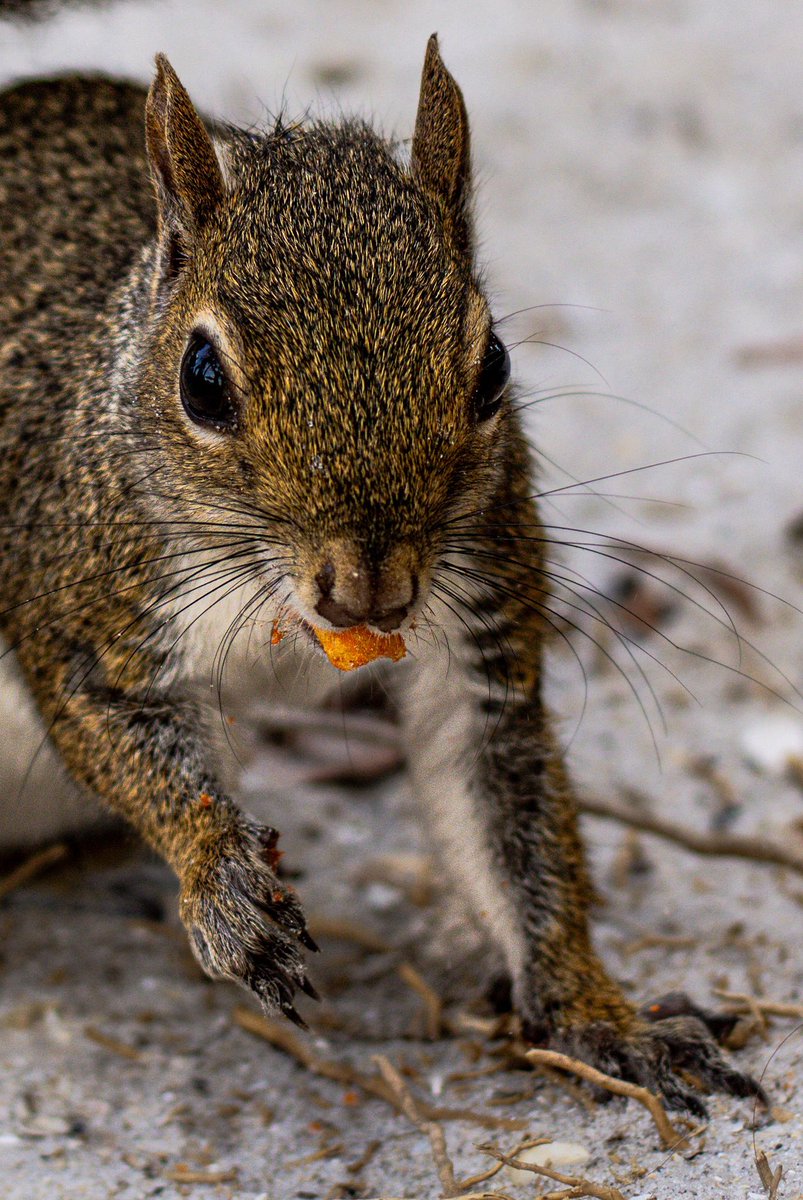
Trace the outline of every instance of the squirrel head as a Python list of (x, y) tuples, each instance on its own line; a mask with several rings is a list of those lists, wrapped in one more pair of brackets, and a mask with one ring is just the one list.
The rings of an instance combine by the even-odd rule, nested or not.
[(341, 627), (367, 623), (387, 632), (405, 625), (427, 601), (434, 569), (449, 537), (449, 523), (470, 516), (489, 499), (499, 478), (509, 423), (500, 419), (509, 369), (507, 352), (493, 331), (490, 311), (473, 263), (469, 132), (462, 94), (443, 64), (434, 35), (428, 43), (409, 163), (401, 161), (394, 147), (361, 122), (287, 124), (280, 120), (268, 133), (219, 127), (211, 136), (169, 63), (160, 55), (146, 107), (146, 142), (158, 207), (158, 232), (135, 396), (139, 422), (162, 453), (162, 494), (188, 521), (201, 522), (216, 545), (228, 526), (232, 542), (250, 537), (256, 572), (261, 558), (278, 607), (285, 606), (315, 625)]

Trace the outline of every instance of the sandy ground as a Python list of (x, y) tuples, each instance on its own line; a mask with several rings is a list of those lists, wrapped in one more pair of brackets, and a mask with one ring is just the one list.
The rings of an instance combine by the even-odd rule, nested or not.
[[(803, 453), (803, 93), (800, 82), (803, 4), (783, 5), (783, 19), (749, 0), (596, 0), (480, 3), (211, 3), (128, 4), (67, 14), (43, 27), (0, 29), (0, 74), (5, 79), (65, 67), (102, 68), (147, 79), (152, 52), (165, 49), (199, 103), (232, 119), (252, 120), (280, 102), (373, 112), (386, 128), (410, 132), (425, 38), (436, 27), (472, 114), (483, 252), (501, 315), (527, 309), (500, 326), (513, 345), (516, 371), (536, 401), (527, 414), (541, 460), (555, 540), (593, 540), (566, 530), (593, 530), (694, 559), (711, 560), (798, 605), (803, 555), (784, 531), (803, 506), (799, 467)], [(384, 1105), (314, 1076), (232, 1024), (232, 1012), (246, 998), (200, 978), (181, 939), (169, 874), (131, 848), (89, 857), (14, 894), (0, 914), (0, 1191), (9, 1199), (211, 1196), (280, 1200), (441, 1194), (426, 1139)], [(459, 969), (444, 975), (427, 948), (433, 939), (456, 961), (462, 948), (397, 874), (399, 863), (419, 868), (426, 853), (401, 777), (367, 790), (298, 784), (263, 756), (248, 773), (248, 804), (274, 814), (308, 911), (370, 927), (393, 948), (379, 955), (329, 937), (314, 975), (327, 1000), (311, 1019), (318, 1052), (367, 1070), (376, 1052), (409, 1066), (411, 1086), (445, 1104), (525, 1121), (533, 1135), (580, 1142), (591, 1156), (581, 1170), (598, 1182), (616, 1182), (628, 1200), (761, 1197), (749, 1104), (713, 1097), (710, 1123), (694, 1157), (662, 1154), (647, 1116), (620, 1101), (586, 1110), (555, 1086), (520, 1071), (456, 1081), (452, 1075), (493, 1062), (475, 1036), (427, 1042), (420, 1035), (420, 1002), (396, 971), (405, 959), (454, 996)], [(604, 797), (636, 788), (655, 811), (699, 829), (800, 838), (801, 787), (745, 760), (746, 735), (768, 745), (765, 721), (800, 723), (792, 686), (803, 690), (803, 617), (758, 592), (724, 597), (740, 631), (768, 660), (735, 639), (715, 601), (680, 572), (662, 571), (670, 586), (642, 588), (636, 599), (659, 617), (660, 636), (626, 626), (641, 641), (633, 662), (611, 636), (603, 642), (625, 676), (580, 633), (571, 640), (587, 676), (566, 648), (555, 647), (551, 687), (579, 780)], [(586, 830), (602, 900), (595, 931), (607, 962), (635, 997), (682, 987), (708, 1005), (721, 987), (803, 1002), (800, 878), (768, 867), (699, 858), (642, 837), (643, 871), (627, 870), (635, 851), (620, 826), (588, 820)], [(802, 1035), (778, 1020), (738, 1056), (764, 1078), (782, 1117), (756, 1130), (755, 1141), (785, 1173), (778, 1197), (803, 1195)], [(446, 1136), (461, 1178), (487, 1165), (475, 1143), (514, 1144), (516, 1133), (450, 1121)], [(565, 551), (573, 568), (607, 591), (628, 586), (621, 564), (585, 549)], [(175, 1183), (181, 1163), (223, 1183)], [(489, 1183), (517, 1198), (538, 1190), (504, 1180)]]

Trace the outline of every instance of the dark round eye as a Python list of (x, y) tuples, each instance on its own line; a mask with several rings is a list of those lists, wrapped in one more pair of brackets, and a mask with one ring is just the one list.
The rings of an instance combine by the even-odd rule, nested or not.
[(499, 410), (504, 392), (510, 377), (510, 359), (507, 349), (495, 333), (491, 333), (482, 363), (474, 398), (475, 414), (478, 422), (486, 421), (495, 415)]
[(200, 333), (195, 333), (190, 339), (182, 361), (180, 377), (180, 389), (182, 402), (186, 412), (194, 422), (220, 429), (232, 429), (236, 424), (237, 412), (226, 377), (216, 351), (209, 341)]

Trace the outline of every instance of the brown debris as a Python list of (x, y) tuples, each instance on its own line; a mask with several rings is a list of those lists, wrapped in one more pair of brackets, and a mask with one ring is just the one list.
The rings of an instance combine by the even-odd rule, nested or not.
[(443, 1000), (410, 963), (404, 962), (397, 967), (398, 976), (422, 998), (425, 1008), (425, 1017), (426, 1037), (430, 1040), (437, 1040), (442, 1031)]
[(444, 1197), (456, 1197), (463, 1189), (458, 1188), (452, 1162), (449, 1156), (444, 1133), (439, 1123), (425, 1117), (412, 1094), (402, 1079), (398, 1071), (385, 1056), (377, 1055), (374, 1059), (384, 1080), (396, 1097), (398, 1106), (405, 1116), (422, 1132), (429, 1138), (433, 1158), (441, 1185)]
[(715, 828), (723, 828), (740, 810), (742, 806), (736, 789), (731, 781), (717, 765), (715, 760), (710, 755), (699, 755), (691, 758), (688, 763), (689, 769), (694, 776), (711, 787), (717, 801), (717, 810), (714, 815)]
[[(689, 830), (633, 805), (583, 796), (579, 803), (580, 812), (615, 821), (675, 843), (695, 853), (705, 856), (731, 857), (785, 866), (803, 875), (803, 851), (787, 842), (756, 836), (741, 836), (722, 833), (710, 834)], [(643, 804), (644, 796), (630, 788), (626, 792)]]
[[(566, 1093), (574, 1102), (579, 1104), (589, 1113), (595, 1113), (596, 1103), (592, 1096), (588, 1095), (584, 1090), (563, 1074), (544, 1064), (535, 1064), (531, 1062), (532, 1066), (545, 1078), (551, 1083)], [(526, 1050), (522, 1051), (526, 1054)]]
[(652, 865), (644, 849), (642, 840), (634, 829), (629, 829), (626, 834), (617, 852), (611, 870), (611, 882), (617, 890), (624, 890), (636, 880), (648, 875), (652, 870)]
[(18, 866), (0, 881), (0, 901), (13, 891), (29, 882), (33, 878), (68, 856), (68, 847), (62, 843), (57, 843), (34, 854)]
[(776, 1200), (783, 1173), (783, 1166), (779, 1165), (774, 1173), (764, 1150), (758, 1148), (755, 1159), (756, 1166), (761, 1182), (766, 1192), (769, 1200)]
[[(535, 1200), (574, 1200), (574, 1198), (590, 1197), (599, 1200), (626, 1200), (621, 1191), (611, 1185), (599, 1184), (580, 1176), (570, 1176), (549, 1167), (533, 1164), (512, 1156), (505, 1155), (490, 1146), (478, 1146), (482, 1152), (494, 1158), (502, 1165), (529, 1172), (550, 1179), (563, 1185), (565, 1190), (555, 1191), (539, 1196)], [(527, 1145), (543, 1143), (545, 1139), (539, 1139)]]
[[(757, 601), (759, 590), (738, 576), (732, 564), (714, 557), (692, 561), (671, 550), (621, 543), (612, 538), (608, 543), (621, 559), (652, 562), (660, 562), (662, 566), (675, 569), (682, 575), (681, 587), (697, 584), (725, 606), (732, 605), (740, 615), (756, 624), (762, 616)], [(657, 631), (671, 617), (681, 598), (669, 582), (637, 567), (621, 569), (613, 585), (612, 599), (628, 609), (621, 616), (622, 624), (631, 626), (637, 635)]]
[[(365, 1074), (347, 1065), (318, 1055), (310, 1044), (283, 1020), (275, 1020), (238, 1005), (234, 1010), (233, 1019), (237, 1025), (287, 1053), (314, 1074), (344, 1084), (348, 1087), (358, 1087), (401, 1111), (397, 1095), (381, 1076)], [(488, 1129), (521, 1130), (527, 1127), (526, 1121), (499, 1117), (471, 1110), (434, 1106), (419, 1100), (419, 1109), (428, 1121), (457, 1120), (475, 1124)]]
[(283, 1166), (287, 1169), (297, 1167), (310, 1165), (316, 1162), (326, 1159), (336, 1157), (342, 1153), (344, 1146), (340, 1143), (327, 1143), (317, 1150), (302, 1157), (286, 1161)]
[(206, 1184), (213, 1185), (237, 1181), (237, 1171), (233, 1169), (222, 1171), (208, 1171), (192, 1169), (184, 1163), (180, 1163), (175, 1167), (166, 1171), (163, 1176), (166, 1180), (182, 1184)]
[(347, 1165), (346, 1169), (350, 1175), (358, 1175), (372, 1160), (382, 1143), (376, 1139), (369, 1142), (360, 1158)]
[(803, 1004), (797, 1004), (776, 1001), (766, 997), (758, 996), (752, 996), (746, 993), (732, 992), (719, 988), (714, 988), (715, 994), (727, 1002), (735, 1011), (749, 1014), (755, 1018), (762, 1026), (766, 1026), (766, 1016), (784, 1017), (803, 1021)]
[(549, 1066), (572, 1073), (592, 1084), (615, 1094), (636, 1100), (648, 1110), (653, 1119), (664, 1147), (672, 1149), (688, 1150), (691, 1144), (671, 1123), (658, 1098), (644, 1087), (607, 1075), (586, 1063), (556, 1051), (532, 1047), (524, 1056), (532, 1063)]
[(140, 1050), (104, 1033), (93, 1026), (89, 1025), (84, 1028), (84, 1033), (87, 1038), (105, 1049), (119, 1056), (132, 1061), (140, 1061), (142, 1056)]
[(350, 942), (369, 952), (378, 953), (389, 953), (393, 948), (379, 936), (366, 927), (347, 920), (330, 918), (318, 914), (311, 916), (309, 922), (309, 929), (315, 940), (328, 938)]

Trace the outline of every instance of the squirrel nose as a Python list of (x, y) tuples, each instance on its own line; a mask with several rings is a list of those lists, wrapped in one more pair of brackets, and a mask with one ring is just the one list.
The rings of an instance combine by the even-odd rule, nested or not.
[(418, 577), (410, 568), (399, 569), (398, 563), (388, 570), (380, 570), (372, 579), (368, 572), (360, 567), (337, 566), (328, 559), (314, 577), (319, 593), (315, 608), (318, 613), (337, 628), (349, 628), (356, 625), (369, 624), (384, 632), (393, 632), (407, 616), (418, 594)]

